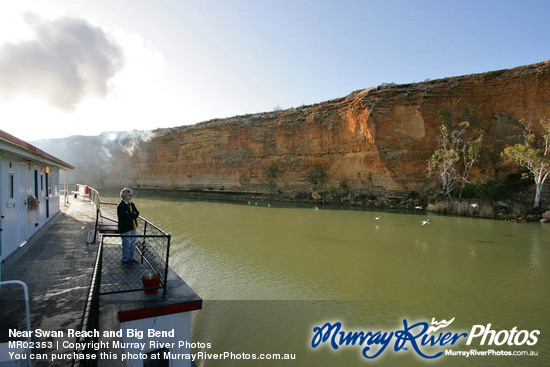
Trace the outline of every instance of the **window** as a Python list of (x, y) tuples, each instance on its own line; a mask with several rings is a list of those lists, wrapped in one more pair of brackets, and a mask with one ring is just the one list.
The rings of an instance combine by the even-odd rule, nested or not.
[(46, 180), (46, 186), (47, 192), (46, 196), (51, 196), (52, 192), (51, 187), (51, 183), (49, 177), (49, 173), (47, 173), (45, 174)]
[(37, 198), (39, 198), (38, 183), (38, 170), (34, 170), (34, 196)]
[(15, 187), (14, 182), (14, 175), (13, 173), (9, 173), (8, 184), (8, 198), (13, 200), (14, 196)]

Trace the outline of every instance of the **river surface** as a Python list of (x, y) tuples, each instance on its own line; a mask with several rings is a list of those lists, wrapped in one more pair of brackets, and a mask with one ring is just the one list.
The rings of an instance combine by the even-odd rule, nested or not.
[[(447, 366), (500, 366), (504, 365), (549, 366), (550, 360), (550, 224), (514, 224), (493, 220), (437, 215), (419, 211), (407, 213), (362, 211), (322, 207), (317, 210), (314, 205), (291, 206), (282, 204), (242, 200), (233, 202), (190, 200), (176, 194), (154, 195), (136, 190), (134, 200), (142, 215), (172, 234), (170, 265), (204, 300), (203, 309), (192, 314), (192, 337), (194, 342), (210, 343), (211, 347), (194, 350), (209, 353), (231, 353), (240, 358), (267, 353), (295, 354), (296, 359), (291, 361), (199, 360), (197, 366), (287, 366), (309, 366), (426, 365), (428, 360), (419, 356), (410, 343), (396, 353), (396, 336), (376, 359), (369, 360), (361, 355), (367, 344), (341, 347), (336, 351), (326, 342), (312, 349), (313, 328), (341, 321), (343, 331), (388, 332), (404, 330), (404, 319), (409, 324), (455, 319), (451, 325), (435, 333), (448, 332), (470, 334), (474, 325), (490, 326), (502, 340), (516, 327), (519, 343), (533, 330), (540, 330), (536, 345), (508, 346), (488, 345), (490, 334), (482, 346), (480, 335), (468, 346), (464, 336), (454, 345), (419, 347), (428, 356), (447, 350), (538, 351), (538, 356), (509, 357), (495, 356), (460, 357), (442, 355), (429, 364)], [(371, 356), (381, 348), (373, 344), (367, 354)], [(420, 225), (424, 219), (430, 219), (430, 225)]]

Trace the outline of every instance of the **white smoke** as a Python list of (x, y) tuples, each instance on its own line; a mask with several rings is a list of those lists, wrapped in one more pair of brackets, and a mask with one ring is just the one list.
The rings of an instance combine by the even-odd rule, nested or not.
[(4, 96), (27, 95), (45, 100), (51, 105), (63, 110), (73, 110), (78, 103), (88, 96), (105, 97), (109, 90), (108, 82), (124, 65), (123, 49), (102, 29), (90, 24), (86, 20), (66, 17), (55, 20), (46, 20), (33, 13), (27, 13), (24, 18), (29, 27), (33, 30), (34, 38), (0, 45), (0, 91)]
[(153, 131), (143, 131), (133, 130), (131, 131), (104, 132), (98, 136), (101, 143), (100, 144), (104, 152), (111, 158), (113, 151), (124, 151), (128, 156), (132, 156), (139, 145), (147, 142), (154, 138), (157, 134)]

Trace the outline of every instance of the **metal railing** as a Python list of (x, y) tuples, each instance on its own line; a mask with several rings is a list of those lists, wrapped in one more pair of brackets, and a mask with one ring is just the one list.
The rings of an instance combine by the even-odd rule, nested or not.
[[(96, 214), (95, 227), (93, 239), (91, 243), (95, 243), (97, 239), (97, 234), (100, 232), (104, 232), (108, 227), (112, 227), (110, 232), (118, 232), (116, 227), (117, 223), (116, 204), (110, 203), (105, 203), (100, 201), (100, 196), (97, 190), (92, 188), (88, 189), (90, 200), (94, 203), (96, 210)], [(111, 207), (115, 207), (114, 211), (108, 209)], [(111, 215), (105, 215), (102, 213), (108, 213)]]
[[(169, 257), (170, 235), (153, 235), (149, 234), (145, 235), (132, 235), (102, 234), (99, 246), (102, 252), (102, 265), (101, 274), (102, 278), (100, 294), (108, 294), (132, 292), (145, 290), (158, 289), (163, 289), (163, 296), (166, 291)], [(126, 265), (121, 263), (122, 243), (122, 237), (129, 237), (137, 243), (135, 249), (138, 256), (138, 264)], [(159, 286), (149, 286), (143, 285), (142, 277), (148, 273), (157, 274), (159, 279)]]
[(26, 328), (27, 335), (26, 352), (26, 356), (28, 367), (31, 367), (31, 351), (32, 347), (31, 336), (32, 330), (31, 332), (30, 315), (30, 308), (29, 301), (30, 301), (28, 288), (26, 283), (22, 281), (16, 280), (10, 280), (6, 281), (0, 281), (0, 287), (4, 285), (20, 285), (23, 289), (25, 304)]
[[(95, 266), (86, 305), (82, 319), (81, 330), (86, 331), (97, 330), (99, 325), (99, 296), (103, 295), (142, 291), (149, 293), (163, 289), (163, 298), (166, 293), (171, 235), (141, 216), (138, 219), (138, 228), (142, 229), (143, 234), (127, 236), (118, 233), (117, 226), (116, 204), (101, 202), (99, 194), (95, 189), (88, 187), (88, 194), (96, 209), (96, 220), (93, 240), (95, 244), (97, 233), (100, 233), (100, 238)], [(136, 241), (135, 254), (138, 258), (138, 264), (125, 265), (121, 262), (123, 237), (131, 237)], [(158, 285), (145, 285), (143, 275), (149, 273), (158, 274)], [(74, 360), (73, 365), (85, 366), (97, 364), (92, 360)], [(77, 339), (77, 342), (94, 341), (94, 338)], [(98, 353), (92, 348), (83, 353)]]
[[(96, 263), (91, 280), (82, 320), (80, 331), (81, 331), (80, 335), (88, 335), (86, 332), (97, 330), (99, 325), (99, 293), (101, 282), (102, 254), (102, 249), (100, 245), (97, 252)], [(82, 354), (97, 354), (97, 349), (92, 347), (86, 347), (85, 350), (75, 354), (72, 365), (84, 367), (91, 366), (97, 366), (97, 359), (79, 359)], [(85, 337), (78, 337), (75, 341), (81, 345), (90, 345), (89, 342), (98, 342), (98, 337), (83, 336)]]
[[(137, 222), (142, 234), (127, 236), (118, 233), (116, 208), (118, 204), (113, 203), (101, 202), (99, 192), (95, 189), (88, 186), (88, 194), (96, 209), (96, 221), (92, 244), (96, 242), (98, 232), (101, 237), (99, 244), (102, 264), (101, 271), (103, 276), (100, 294), (109, 294), (139, 291), (151, 288), (142, 286), (142, 276), (145, 270), (159, 275), (160, 281), (158, 289), (162, 288), (165, 295), (169, 261), (169, 255), (171, 235), (141, 216), (138, 217)], [(121, 265), (122, 237), (130, 237), (135, 243), (135, 248), (139, 258), (139, 265)]]

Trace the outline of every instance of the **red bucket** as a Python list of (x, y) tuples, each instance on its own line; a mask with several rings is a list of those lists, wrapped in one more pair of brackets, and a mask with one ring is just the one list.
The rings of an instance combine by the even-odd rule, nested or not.
[(142, 276), (142, 280), (144, 288), (157, 288), (155, 289), (144, 289), (145, 293), (150, 294), (158, 293), (157, 292), (160, 285), (160, 274), (156, 273), (154, 274), (147, 274)]

